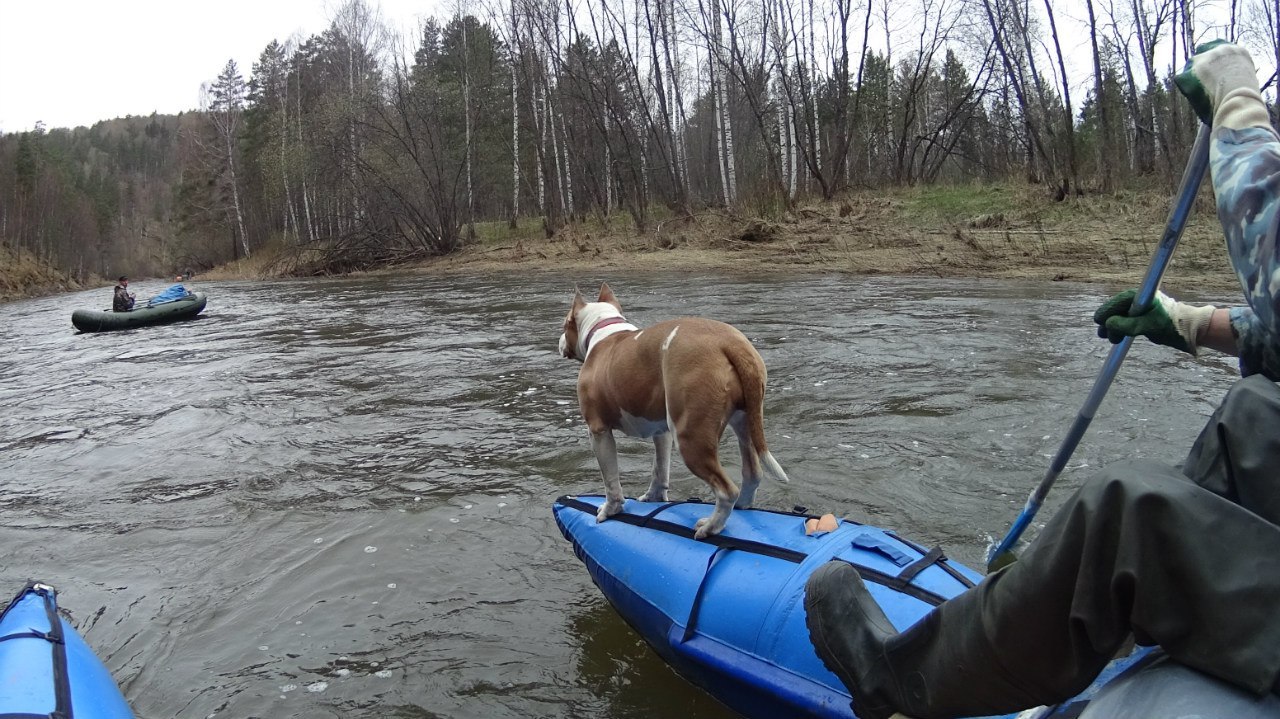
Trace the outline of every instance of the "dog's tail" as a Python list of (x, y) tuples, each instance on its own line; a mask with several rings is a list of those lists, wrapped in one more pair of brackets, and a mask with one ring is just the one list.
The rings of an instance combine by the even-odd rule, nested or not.
[(789, 479), (781, 466), (769, 451), (764, 432), (764, 397), (767, 380), (767, 370), (755, 350), (745, 338), (746, 344), (745, 351), (730, 351), (726, 353), (737, 375), (742, 389), (747, 432), (755, 455), (759, 458), (762, 472), (777, 482), (788, 483)]
[(788, 484), (789, 480), (782, 467), (775, 459), (770, 452), (767, 450), (759, 454), (765, 473), (770, 477), (776, 481)]

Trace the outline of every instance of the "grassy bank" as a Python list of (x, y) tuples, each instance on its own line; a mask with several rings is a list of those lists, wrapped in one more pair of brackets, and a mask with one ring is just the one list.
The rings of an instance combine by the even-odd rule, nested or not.
[(38, 260), (28, 252), (12, 249), (0, 244), (0, 301), (4, 301), (44, 295), (80, 289), (81, 285), (68, 275)]
[[(464, 273), (512, 270), (554, 270), (598, 276), (650, 271), (683, 270), (753, 273), (808, 272), (1093, 281), (1118, 286), (1138, 283), (1162, 234), (1172, 199), (1170, 188), (1139, 188), (1054, 202), (1037, 187), (1016, 184), (918, 187), (853, 192), (835, 200), (808, 204), (771, 219), (710, 210), (687, 217), (656, 216), (646, 232), (635, 232), (629, 217), (617, 214), (606, 223), (594, 219), (545, 238), (539, 219), (525, 218), (515, 230), (502, 221), (477, 226), (477, 238), (452, 255), (385, 270), (389, 272)], [(1202, 192), (1164, 283), (1172, 291), (1232, 291), (1238, 286), (1227, 260), (1210, 192), (1206, 187)], [(285, 248), (266, 246), (247, 259), (200, 274), (202, 279), (266, 278), (294, 267)], [(13, 272), (7, 259), (0, 267), (0, 289), (9, 297), (69, 289), (75, 284), (33, 267), (28, 257)]]
[[(487, 236), (457, 253), (414, 266), (418, 272), (473, 272), (507, 269), (554, 269), (597, 274), (685, 269), (742, 272), (815, 271), (872, 274), (1094, 281), (1117, 285), (1136, 284), (1145, 271), (1167, 221), (1172, 192), (1164, 189), (1140, 189), (1054, 202), (1033, 186), (975, 185), (856, 192), (834, 201), (809, 204), (770, 221), (714, 211), (657, 222), (646, 234), (630, 231), (624, 218), (617, 218), (615, 230), (594, 225), (569, 228), (548, 241), (531, 220), (522, 235)], [(1203, 191), (1166, 276), (1165, 287), (1222, 291), (1239, 287), (1228, 262), (1210, 191)]]

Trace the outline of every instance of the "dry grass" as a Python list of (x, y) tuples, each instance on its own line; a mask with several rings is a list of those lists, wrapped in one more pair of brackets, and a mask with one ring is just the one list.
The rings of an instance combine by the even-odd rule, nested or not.
[[(1055, 203), (1032, 188), (997, 187), (931, 188), (859, 193), (797, 209), (774, 221), (710, 211), (688, 218), (671, 219), (644, 236), (630, 231), (569, 228), (549, 240), (538, 237), (487, 243), (417, 265), (412, 270), (425, 273), (478, 272), (518, 268), (566, 271), (637, 272), (656, 270), (711, 270), (733, 272), (821, 271), (860, 274), (915, 275), (1093, 281), (1116, 285), (1136, 284), (1141, 278), (1164, 229), (1171, 197), (1152, 191), (1080, 198)], [(1202, 197), (1176, 252), (1165, 286), (1223, 291), (1238, 286), (1226, 257), (1211, 200)]]
[(0, 301), (17, 299), (79, 289), (81, 285), (64, 273), (58, 271), (37, 259), (26, 251), (12, 249), (0, 244)]
[[(508, 270), (607, 273), (683, 270), (740, 273), (817, 272), (1092, 281), (1120, 287), (1140, 281), (1167, 220), (1172, 193), (1161, 190), (1127, 190), (1054, 202), (1038, 188), (1024, 185), (965, 185), (855, 192), (829, 202), (813, 203), (770, 219), (710, 210), (687, 217), (658, 217), (646, 233), (635, 232), (626, 216), (569, 227), (547, 240), (537, 219), (526, 219), (514, 230), (499, 222), (477, 227), (479, 239), (451, 255), (383, 272), (472, 273)], [(1164, 283), (1169, 290), (1230, 291), (1238, 286), (1227, 259), (1209, 190), (1201, 194)], [(24, 269), (11, 271), (7, 257), (0, 265), (0, 293), (8, 297), (69, 288), (46, 269), (43, 275), (29, 258), (18, 261)], [(201, 279), (257, 279), (279, 275), (288, 265), (281, 249), (268, 247), (255, 252), (252, 258), (202, 273)]]

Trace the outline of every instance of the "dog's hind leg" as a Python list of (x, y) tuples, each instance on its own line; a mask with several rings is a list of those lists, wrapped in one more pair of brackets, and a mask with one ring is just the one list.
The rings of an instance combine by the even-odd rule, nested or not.
[(738, 497), (739, 491), (723, 470), (718, 458), (718, 438), (713, 434), (709, 436), (686, 436), (682, 434), (678, 438), (681, 454), (689, 470), (708, 484), (711, 488), (715, 497), (715, 508), (710, 516), (699, 520), (695, 525), (695, 539), (702, 539), (709, 535), (719, 533), (724, 527)]
[(756, 491), (760, 484), (763, 476), (763, 472), (760, 458), (751, 440), (748, 426), (746, 413), (740, 410), (735, 410), (730, 417), (729, 424), (737, 437), (741, 455), (742, 467), (742, 485), (734, 508), (749, 508), (753, 504)]
[(616, 445), (612, 430), (606, 429), (600, 432), (592, 432), (591, 436), (592, 446), (604, 480), (606, 501), (602, 504), (597, 514), (597, 522), (603, 522), (609, 517), (621, 512), (625, 501), (621, 486)]
[(652, 480), (648, 489), (639, 499), (640, 501), (653, 502), (667, 502), (670, 483), (670, 467), (674, 435), (670, 432), (662, 432), (653, 436), (655, 451)]

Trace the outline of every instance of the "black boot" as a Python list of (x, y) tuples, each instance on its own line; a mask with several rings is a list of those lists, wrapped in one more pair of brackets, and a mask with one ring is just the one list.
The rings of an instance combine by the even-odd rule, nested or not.
[(856, 570), (847, 563), (832, 560), (816, 570), (807, 581), (804, 601), (809, 638), (824, 665), (841, 680), (853, 698), (851, 707), (860, 719), (886, 719), (903, 704), (897, 685), (884, 655), (886, 642), (898, 633), (867, 590)]
[(823, 664), (845, 684), (853, 698), (852, 708), (860, 719), (887, 719), (896, 711), (921, 719), (945, 719), (953, 717), (1005, 713), (1033, 707), (1058, 698), (1042, 696), (1007, 675), (983, 629), (983, 620), (976, 592), (968, 592), (946, 602), (899, 635), (850, 564), (834, 560), (815, 571), (806, 584), (805, 609), (810, 638)]

